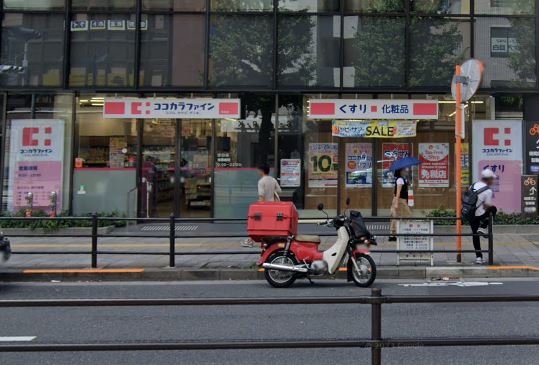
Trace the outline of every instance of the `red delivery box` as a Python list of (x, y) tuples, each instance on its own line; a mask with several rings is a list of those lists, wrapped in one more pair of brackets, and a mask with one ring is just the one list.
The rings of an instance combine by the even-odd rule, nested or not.
[(255, 241), (259, 241), (264, 237), (285, 237), (297, 234), (298, 222), (298, 212), (292, 202), (258, 202), (250, 205), (248, 215), (247, 229), (249, 237)]

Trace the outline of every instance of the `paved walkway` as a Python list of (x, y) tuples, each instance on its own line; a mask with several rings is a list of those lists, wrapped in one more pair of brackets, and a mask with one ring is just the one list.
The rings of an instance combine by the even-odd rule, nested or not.
[[(91, 247), (89, 238), (61, 237), (11, 237), (14, 254), (8, 262), (0, 263), (0, 269), (39, 269), (62, 268), (89, 268), (91, 260), (89, 253)], [(176, 253), (189, 252), (200, 252), (205, 254), (176, 256), (176, 268), (209, 269), (221, 268), (225, 269), (254, 268), (259, 255), (248, 252), (255, 252), (257, 248), (244, 248), (240, 246), (240, 238), (176, 238)], [(169, 243), (166, 237), (169, 232), (163, 232), (163, 238), (136, 237), (128, 238), (116, 238), (108, 237), (99, 239), (98, 250), (110, 253), (98, 255), (98, 268), (164, 268), (168, 266), (168, 255)], [(539, 267), (539, 235), (513, 234), (497, 234), (495, 238), (495, 265), (522, 265)], [(435, 266), (457, 266), (455, 253), (436, 253), (434, 257)], [(393, 266), (397, 264), (397, 255), (393, 253), (372, 253), (379, 266)], [(435, 249), (455, 249), (454, 237), (441, 237), (435, 239)], [(372, 249), (381, 250), (396, 250), (395, 242), (387, 242), (387, 238), (379, 238), (379, 246)], [(463, 265), (471, 265), (474, 260), (474, 253), (465, 253)], [(470, 238), (463, 238), (463, 250), (473, 249)], [(326, 248), (332, 243), (333, 237), (322, 237), (322, 248)], [(57, 252), (88, 252), (84, 254), (65, 254), (59, 255), (45, 254), (52, 251)], [(219, 255), (208, 254), (206, 253), (217, 250), (224, 253)], [(487, 241), (483, 239), (483, 248), (487, 249)], [(32, 251), (40, 254), (27, 254)], [(136, 251), (140, 254), (129, 254)], [(165, 253), (159, 256), (155, 253)], [(407, 266), (415, 263), (406, 263)]]

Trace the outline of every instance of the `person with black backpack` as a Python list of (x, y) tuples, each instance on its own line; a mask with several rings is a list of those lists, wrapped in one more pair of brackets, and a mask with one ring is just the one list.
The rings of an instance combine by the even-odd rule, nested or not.
[[(470, 186), (463, 196), (462, 201), (462, 212), (461, 210), (462, 219), (467, 221), (471, 228), (473, 234), (479, 233), (484, 235), (488, 235), (489, 214), (495, 215), (497, 210), (493, 203), (493, 193), (490, 187), (495, 183), (496, 176), (491, 169), (486, 169), (481, 172), (481, 180), (476, 182)], [(472, 239), (474, 248), (476, 251), (476, 264), (485, 264), (481, 250), (480, 237), (475, 235)]]

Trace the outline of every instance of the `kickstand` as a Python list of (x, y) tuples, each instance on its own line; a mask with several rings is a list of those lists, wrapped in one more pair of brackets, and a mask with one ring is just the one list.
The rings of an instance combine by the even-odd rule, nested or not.
[(313, 284), (314, 286), (314, 283), (310, 277), (308, 275), (307, 278), (312, 286)]

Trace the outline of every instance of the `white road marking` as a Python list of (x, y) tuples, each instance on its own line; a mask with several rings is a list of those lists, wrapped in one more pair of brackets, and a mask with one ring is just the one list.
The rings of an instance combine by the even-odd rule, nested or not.
[(36, 336), (0, 336), (0, 342), (29, 342), (34, 340), (35, 338), (36, 340)]
[(503, 282), (478, 282), (480, 281), (472, 282), (466, 282), (462, 281), (454, 282), (447, 282), (444, 281), (440, 282), (431, 282), (419, 283), (399, 284), (400, 286), (407, 287), (445, 287), (449, 286), (468, 287), (486, 286), (493, 285), (503, 285)]

